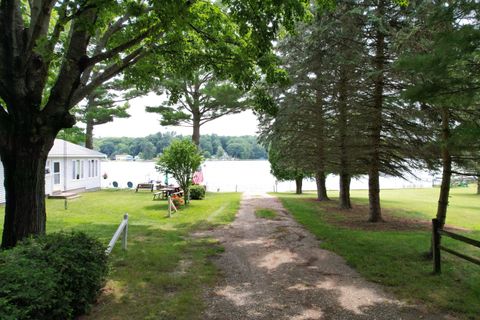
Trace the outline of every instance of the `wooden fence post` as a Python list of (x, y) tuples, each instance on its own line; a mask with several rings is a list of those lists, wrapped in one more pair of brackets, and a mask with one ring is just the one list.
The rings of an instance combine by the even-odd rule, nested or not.
[(171, 217), (171, 197), (172, 196), (168, 195), (168, 216)]
[(440, 248), (441, 240), (441, 236), (439, 230), (439, 223), (438, 219), (432, 219), (432, 232), (433, 252), (434, 274), (440, 274), (441, 272), (441, 252)]

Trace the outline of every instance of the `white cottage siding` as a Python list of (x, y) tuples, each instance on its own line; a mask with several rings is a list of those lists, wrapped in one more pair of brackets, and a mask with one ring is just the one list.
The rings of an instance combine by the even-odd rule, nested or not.
[(68, 158), (66, 165), (66, 177), (67, 181), (66, 188), (68, 190), (81, 190), (79, 189), (91, 190), (100, 189), (101, 180), (100, 173), (101, 159), (97, 158)]
[[(107, 157), (103, 154), (63, 140), (57, 139), (49, 154), (49, 159), (52, 164), (52, 192), (65, 191), (76, 191), (95, 190), (100, 188), (101, 182), (100, 172), (101, 160)], [(61, 168), (61, 175), (57, 178), (59, 183), (55, 183), (55, 179), (53, 171), (53, 165), (55, 162), (59, 163)]]
[[(69, 191), (84, 191), (101, 189), (101, 160), (107, 157), (103, 154), (60, 139), (56, 139), (54, 145), (50, 151), (46, 164), (45, 187), (45, 191), (46, 195), (50, 195), (56, 192)], [(3, 166), (0, 161), (0, 203), (5, 203), (5, 192), (3, 183), (4, 179)], [(74, 173), (74, 163), (79, 166)], [(56, 173), (56, 168), (60, 171)], [(78, 170), (78, 175), (75, 174)]]

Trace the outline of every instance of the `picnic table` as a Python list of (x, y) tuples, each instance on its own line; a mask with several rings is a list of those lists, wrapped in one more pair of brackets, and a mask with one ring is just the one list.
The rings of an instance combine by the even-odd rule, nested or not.
[(182, 196), (183, 196), (183, 191), (181, 188), (177, 187), (163, 187), (165, 188), (158, 189), (158, 191), (153, 194), (153, 200), (160, 199), (165, 199), (169, 196), (177, 194), (177, 195)]

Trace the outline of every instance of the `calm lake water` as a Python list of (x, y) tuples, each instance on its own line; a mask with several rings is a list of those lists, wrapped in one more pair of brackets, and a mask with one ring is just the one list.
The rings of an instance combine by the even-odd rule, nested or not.
[[(202, 169), (204, 176), (204, 183), (209, 191), (270, 192), (275, 190), (280, 191), (290, 191), (295, 189), (295, 184), (293, 181), (276, 183), (276, 179), (270, 174), (270, 163), (266, 160), (255, 160), (253, 161), (207, 161), (202, 165)], [(137, 183), (147, 182), (152, 180), (159, 181), (164, 181), (164, 175), (156, 171), (154, 161), (137, 161), (133, 162), (123, 161), (106, 161), (102, 163), (102, 176), (105, 172), (109, 178), (102, 180), (102, 188), (111, 188), (115, 180), (118, 183), (120, 188), (127, 188), (127, 183), (131, 181), (135, 187)], [(416, 172), (417, 178), (410, 176), (406, 180), (398, 178), (388, 177), (381, 177), (380, 184), (382, 189), (409, 188), (424, 188), (432, 186), (433, 176), (426, 172)], [(368, 189), (368, 183), (367, 177), (362, 177), (358, 179), (353, 179), (351, 185), (352, 189)], [(327, 188), (331, 190), (338, 190), (338, 177), (330, 174), (327, 178)], [(314, 180), (305, 179), (303, 183), (304, 185), (303, 190), (314, 190), (316, 187)], [(174, 182), (173, 178), (169, 177), (169, 183)]]

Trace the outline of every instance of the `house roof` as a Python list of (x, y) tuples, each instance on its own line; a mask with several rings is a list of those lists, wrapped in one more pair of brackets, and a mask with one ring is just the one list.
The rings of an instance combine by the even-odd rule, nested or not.
[(106, 158), (106, 155), (97, 151), (88, 149), (86, 148), (61, 139), (56, 139), (53, 146), (49, 153), (49, 157), (66, 157), (70, 158), (74, 157), (89, 158)]

